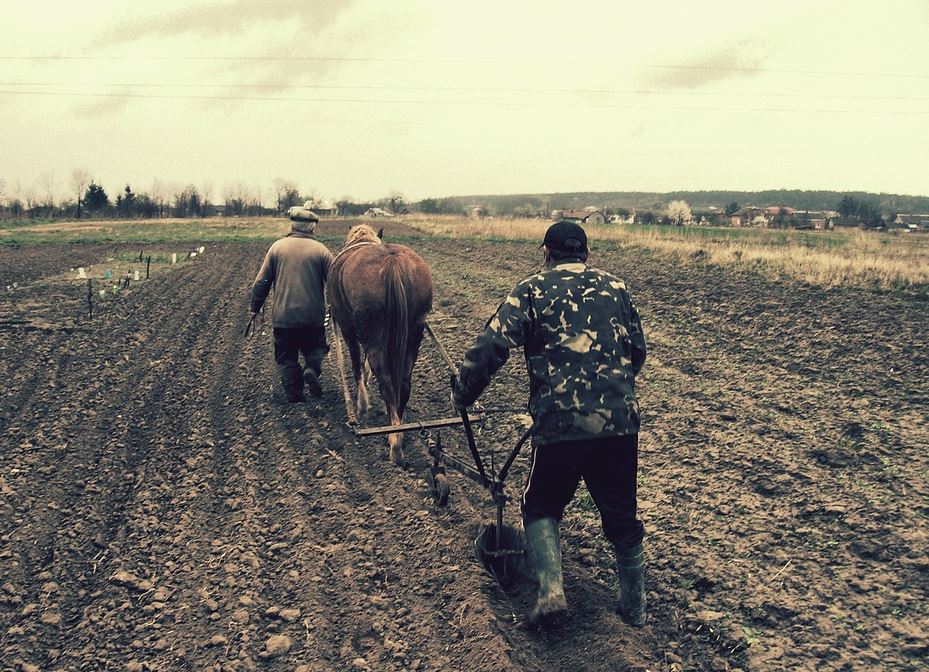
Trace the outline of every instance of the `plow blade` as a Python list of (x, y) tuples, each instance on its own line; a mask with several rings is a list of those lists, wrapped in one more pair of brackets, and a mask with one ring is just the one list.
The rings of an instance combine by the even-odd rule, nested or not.
[(477, 559), (496, 579), (501, 585), (505, 585), (516, 580), (519, 575), (523, 570), (524, 544), (522, 533), (514, 528), (506, 525), (502, 526), (499, 533), (495, 524), (490, 524), (485, 526), (474, 540), (475, 551)]

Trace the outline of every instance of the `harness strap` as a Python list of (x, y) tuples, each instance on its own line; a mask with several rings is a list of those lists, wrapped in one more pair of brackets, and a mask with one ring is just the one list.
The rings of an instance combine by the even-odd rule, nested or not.
[(355, 242), (343, 248), (333, 259), (333, 263), (343, 254), (351, 249), (366, 245), (381, 245), (381, 242), (377, 242), (364, 240), (364, 241)]

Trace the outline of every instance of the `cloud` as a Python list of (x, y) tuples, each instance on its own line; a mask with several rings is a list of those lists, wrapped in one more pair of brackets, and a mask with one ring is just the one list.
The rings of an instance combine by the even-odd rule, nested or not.
[(762, 66), (768, 55), (765, 45), (750, 41), (745, 41), (725, 49), (700, 56), (678, 65), (668, 65), (662, 67), (668, 71), (653, 82), (658, 86), (692, 90), (728, 79), (750, 78), (763, 74)]
[(121, 44), (144, 38), (167, 38), (190, 35), (204, 36), (231, 35), (241, 32), (260, 22), (283, 22), (297, 19), (306, 30), (319, 31), (330, 23), (345, 9), (351, 5), (351, 0), (264, 0), (258, 3), (251, 0), (233, 0), (185, 8), (162, 15), (118, 24), (99, 38), (94, 46)]
[(90, 102), (83, 102), (75, 105), (74, 112), (77, 117), (98, 121), (103, 117), (115, 115), (127, 108), (133, 101), (131, 97), (122, 96), (118, 95), (95, 98)]
[(317, 95), (314, 85), (327, 83), (336, 72), (365, 66), (366, 53), (358, 53), (358, 44), (366, 50), (392, 49), (397, 33), (417, 21), (401, 22), (397, 16), (410, 17), (388, 2), (357, 3), (350, 0), (269, 0), (259, 3), (248, 0), (228, 0), (199, 6), (169, 9), (158, 15), (120, 21), (98, 36), (88, 51), (117, 47), (126, 55), (125, 60), (104, 65), (112, 71), (122, 68), (124, 80), (140, 83), (172, 83), (181, 85), (171, 93), (191, 93), (190, 85), (199, 82), (207, 83), (196, 93), (225, 99), (232, 108), (239, 97), (265, 97), (288, 92), (294, 95)]

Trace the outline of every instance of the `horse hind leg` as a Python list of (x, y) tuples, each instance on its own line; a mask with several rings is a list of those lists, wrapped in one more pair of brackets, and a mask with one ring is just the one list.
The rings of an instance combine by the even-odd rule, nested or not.
[(364, 417), (370, 405), (370, 401), (365, 379), (364, 369), (367, 365), (366, 359), (360, 345), (355, 339), (349, 340), (349, 349), (351, 360), (353, 377), (356, 384), (356, 393), (355, 412), (357, 417)]
[[(402, 413), (398, 406), (395, 391), (396, 382), (391, 379), (389, 374), (381, 367), (375, 367), (375, 376), (378, 380), (380, 392), (389, 424), (393, 426), (400, 426)], [(388, 436), (389, 459), (396, 464), (403, 466), (405, 464), (403, 452), (403, 432), (392, 432)]]
[[(367, 394), (367, 388), (371, 386), (372, 382), (374, 379), (374, 372), (368, 359), (365, 356), (362, 377), (364, 381), (364, 386)], [(369, 398), (367, 402), (369, 405)]]
[(368, 390), (367, 377), (363, 371), (356, 380), (357, 393), (356, 406), (356, 415), (363, 418), (370, 406), (370, 398)]

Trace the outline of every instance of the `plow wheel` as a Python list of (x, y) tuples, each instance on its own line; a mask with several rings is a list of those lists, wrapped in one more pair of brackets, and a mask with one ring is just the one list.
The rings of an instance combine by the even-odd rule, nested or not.
[(435, 466), (430, 468), (429, 473), (429, 482), (431, 486), (436, 505), (443, 506), (447, 505), (450, 492), (450, 484), (444, 467), (440, 466)]

